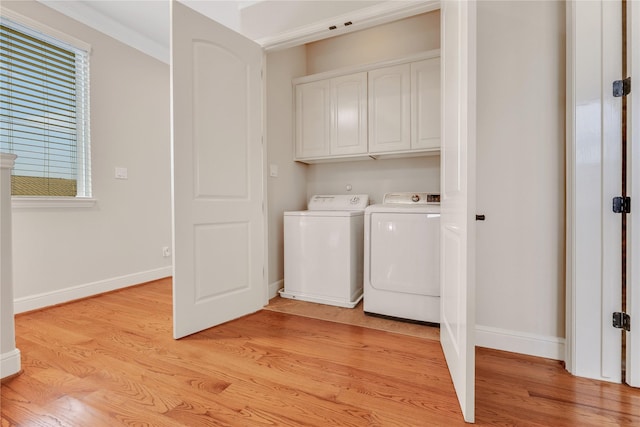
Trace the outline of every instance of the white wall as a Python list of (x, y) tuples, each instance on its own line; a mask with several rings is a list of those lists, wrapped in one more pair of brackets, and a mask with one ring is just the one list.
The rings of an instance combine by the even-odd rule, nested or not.
[(478, 213), (486, 214), (486, 222), (477, 222), (477, 308), (478, 344), (485, 346), (562, 359), (564, 330), (564, 199), (565, 19), (564, 2), (496, 2), (478, 2), (478, 61), (477, 160), (478, 164), (477, 199)]
[(306, 74), (306, 55), (304, 46), (267, 54), (267, 164), (278, 167), (278, 177), (267, 177), (268, 181), (268, 259), (270, 292), (273, 297), (276, 291), (283, 286), (283, 213), (288, 210), (301, 210), (306, 208), (306, 165), (293, 161), (294, 144), (293, 137), (293, 112), (292, 107), (293, 93), (291, 79)]
[[(13, 247), (16, 311), (23, 311), (171, 275), (171, 259), (162, 257), (161, 246), (171, 246), (169, 96), (169, 66), (33, 1), (3, 1), (2, 6), (91, 44), (91, 136), (93, 193), (98, 202), (94, 208), (34, 208), (13, 210)], [(114, 180), (115, 166), (128, 168), (129, 180)]]
[[(371, 204), (382, 203), (382, 199), (385, 193), (402, 191), (411, 192), (425, 192), (440, 193), (440, 155), (425, 157), (420, 157), (405, 159), (393, 159), (360, 161), (344, 163), (328, 163), (309, 165), (307, 188), (307, 196), (310, 197), (315, 194), (369, 194)], [(345, 185), (352, 185), (352, 190), (348, 193)]]
[(405, 57), (417, 53), (440, 48), (440, 10), (434, 11), (371, 28), (307, 44), (307, 74), (313, 74), (355, 65), (366, 64)]

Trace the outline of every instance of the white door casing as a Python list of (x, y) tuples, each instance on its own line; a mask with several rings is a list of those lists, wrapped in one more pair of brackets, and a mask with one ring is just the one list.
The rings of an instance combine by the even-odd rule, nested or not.
[(476, 96), (476, 5), (474, 1), (457, 0), (443, 2), (441, 11), (442, 109), (441, 208), (441, 326), (440, 339), (465, 421), (474, 423), (475, 415), (475, 216)]
[[(627, 136), (628, 158), (627, 194), (631, 196), (632, 204), (631, 214), (627, 215), (627, 245), (628, 249), (627, 258), (627, 312), (631, 318), (631, 332), (626, 334), (626, 372), (625, 379), (628, 384), (634, 387), (640, 387), (640, 338), (638, 334), (640, 330), (640, 211), (636, 203), (640, 200), (640, 92), (636, 87), (627, 98)], [(640, 81), (640, 3), (632, 1), (627, 1), (627, 75), (631, 76), (633, 84), (637, 86)]]
[(264, 275), (265, 241), (263, 204), (262, 87), (261, 75), (263, 52), (257, 44), (173, 0), (171, 11), (172, 178), (174, 271), (173, 276), (174, 313), (174, 337), (179, 338), (258, 310), (262, 307), (266, 287)]

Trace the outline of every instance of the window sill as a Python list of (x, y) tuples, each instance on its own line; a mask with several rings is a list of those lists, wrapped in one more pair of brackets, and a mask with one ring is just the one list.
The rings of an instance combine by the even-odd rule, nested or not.
[(95, 206), (98, 200), (94, 198), (78, 197), (32, 197), (14, 196), (12, 199), (12, 208), (15, 209), (42, 208), (91, 208)]

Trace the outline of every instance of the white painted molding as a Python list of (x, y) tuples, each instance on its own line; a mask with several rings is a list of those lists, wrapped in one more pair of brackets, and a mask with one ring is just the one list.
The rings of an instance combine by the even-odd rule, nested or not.
[(84, 41), (76, 38), (62, 31), (57, 30), (38, 21), (22, 15), (6, 8), (2, 8), (1, 11), (2, 16), (16, 23), (30, 28), (46, 35), (67, 43), (79, 49), (81, 49), (87, 52), (91, 52), (91, 45)]
[[(284, 49), (319, 40), (360, 30), (440, 9), (440, 0), (423, 0), (421, 1), (387, 1), (373, 6), (330, 18), (284, 32), (276, 35), (264, 37), (255, 41), (267, 51), (274, 51)], [(95, 29), (109, 36), (165, 63), (169, 63), (170, 59), (169, 39), (164, 43), (160, 43), (100, 12), (80, 1), (59, 1), (37, 0), (42, 4)], [(352, 21), (352, 25), (344, 26), (343, 22)], [(334, 30), (327, 29), (333, 25), (338, 27)]]
[(480, 325), (476, 325), (476, 346), (523, 354), (558, 360), (564, 360), (565, 354), (565, 342), (564, 338), (549, 336), (545, 336), (484, 326)]
[(91, 208), (95, 206), (98, 200), (94, 198), (78, 197), (39, 197), (17, 196), (13, 196), (11, 200), (12, 208), (15, 209), (46, 208)]
[[(323, 20), (313, 24), (298, 28), (273, 36), (268, 36), (255, 41), (267, 51), (273, 51), (285, 49), (303, 44), (360, 30), (402, 19), (419, 14), (436, 10), (440, 8), (440, 1), (430, 1), (416, 1), (412, 2), (396, 1), (387, 1), (377, 5)], [(344, 26), (343, 22), (352, 21), (352, 25)], [(329, 26), (337, 25), (336, 30), (329, 30)]]
[(86, 25), (163, 62), (168, 64), (170, 60), (169, 37), (169, 29), (167, 29), (167, 36), (166, 45), (160, 43), (121, 23), (110, 17), (103, 14), (82, 2), (76, 1), (56, 1), (38, 0), (38, 2)]
[(172, 266), (160, 268), (94, 282), (71, 287), (51, 292), (14, 299), (14, 310), (15, 314), (39, 309), (88, 297), (102, 293), (124, 288), (167, 277), (173, 274)]
[(9, 376), (14, 375), (20, 372), (21, 368), (21, 355), (20, 350), (14, 348), (14, 350), (4, 353), (0, 355), (0, 378), (5, 378)]
[(14, 168), (15, 160), (17, 157), (16, 155), (7, 153), (0, 153), (0, 168), (5, 169), (10, 169)]
[(271, 299), (277, 296), (279, 290), (284, 288), (284, 279), (283, 281), (282, 279), (275, 282), (269, 284), (269, 299)]

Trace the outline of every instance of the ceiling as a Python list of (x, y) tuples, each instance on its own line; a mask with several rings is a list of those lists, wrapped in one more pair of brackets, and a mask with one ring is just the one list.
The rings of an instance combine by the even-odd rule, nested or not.
[[(435, 0), (263, 0), (254, 1), (179, 0), (180, 2), (253, 40), (268, 50), (276, 50), (362, 29), (436, 9), (440, 3)], [(168, 63), (169, 55), (170, 0), (127, 0), (123, 1), (93, 0), (38, 0), (39, 2), (135, 48)], [(345, 26), (344, 23), (351, 21), (352, 25)]]

